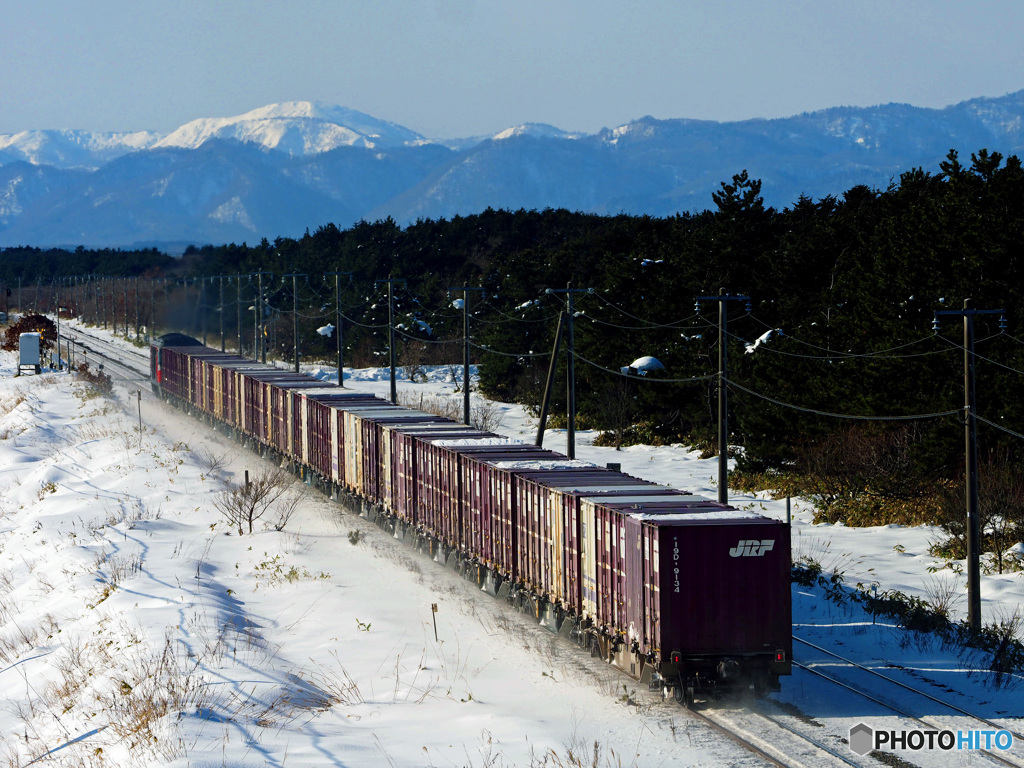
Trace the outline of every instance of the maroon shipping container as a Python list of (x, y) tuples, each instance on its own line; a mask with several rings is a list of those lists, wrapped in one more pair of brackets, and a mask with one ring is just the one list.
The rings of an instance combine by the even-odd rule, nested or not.
[(554, 452), (529, 444), (511, 443), (493, 446), (494, 450), (478, 449), (466, 454), (462, 469), (466, 519), (464, 523), (467, 547), (487, 565), (505, 577), (518, 580), (522, 578), (520, 549), (524, 534), (519, 529), (520, 525), (515, 482), (519, 474), (571, 463), (578, 464)]
[(644, 626), (642, 642), (658, 659), (667, 660), (676, 652), (684, 659), (761, 654), (770, 658), (780, 649), (786, 660), (792, 658), (792, 624), (790, 578), (790, 528), (781, 522), (732, 510), (716, 510), (678, 515), (640, 515), (640, 544), (645, 556), (643, 582), (631, 571), (629, 587), (641, 602), (633, 607), (633, 627)]
[(270, 445), (287, 458), (300, 461), (302, 453), (301, 429), (297, 429), (300, 413), (295, 407), (296, 403), (295, 395), (304, 390), (318, 390), (324, 388), (321, 382), (304, 377), (300, 379), (293, 378), (280, 381), (275, 380), (267, 383), (270, 396), (271, 410), (273, 415), (269, 439)]
[(421, 444), (425, 441), (431, 443), (446, 439), (471, 438), (479, 433), (466, 426), (439, 417), (436, 421), (422, 421), (408, 424), (396, 425), (390, 429), (392, 472), (392, 480), (395, 485), (392, 498), (394, 510), (402, 520), (412, 523), (436, 536), (436, 509), (423, 495), (421, 462), (425, 459), (428, 449)]
[(465, 431), (437, 436), (423, 437), (414, 440), (415, 463), (418, 469), (416, 494), (418, 505), (416, 513), (418, 520), (426, 531), (448, 546), (464, 550), (468, 548), (464, 536), (463, 509), (460, 469), (460, 454), (472, 452), (471, 444), (483, 441), (506, 440), (493, 434), (465, 427)]
[(343, 439), (336, 434), (337, 411), (333, 406), (380, 403), (386, 402), (371, 395), (344, 390), (336, 387), (326, 387), (321, 384), (318, 388), (292, 390), (291, 395), (293, 401), (294, 435), (293, 441), (297, 458), (303, 465), (311, 468), (322, 477), (339, 484), (344, 477), (340, 462), (343, 457)]
[(582, 613), (610, 632), (622, 633), (626, 627), (626, 598), (627, 590), (625, 568), (625, 516), (643, 511), (688, 513), (691, 509), (729, 509), (703, 498), (665, 487), (661, 493), (649, 494), (588, 496), (580, 499), (580, 520)]
[(415, 411), (420, 415), (415, 418), (382, 424), (381, 429), (385, 454), (383, 461), (387, 476), (382, 498), (385, 508), (406, 523), (417, 525), (417, 506), (416, 470), (414, 444), (416, 439), (451, 435), (463, 432), (467, 427), (444, 418)]
[(561, 604), (575, 613), (580, 611), (578, 505), (580, 496), (606, 492), (664, 492), (664, 488), (615, 471), (596, 466), (566, 469), (526, 470), (515, 474), (515, 503), (519, 541), (517, 557), (523, 580), (551, 601)]
[(389, 405), (373, 410), (360, 410), (355, 414), (360, 424), (362, 449), (361, 453), (363, 484), (362, 492), (364, 497), (387, 508), (392, 507), (392, 495), (390, 486), (391, 470), (390, 464), (391, 454), (390, 440), (383, 430), (386, 425), (408, 423), (430, 417), (427, 413)]
[(243, 381), (243, 391), (245, 415), (245, 432), (263, 444), (273, 446), (275, 437), (285, 430), (283, 423), (284, 415), (273, 410), (274, 401), (283, 402), (280, 392), (275, 392), (273, 385), (285, 385), (290, 382), (309, 382), (310, 378), (271, 368), (260, 371), (239, 372), (239, 376)]

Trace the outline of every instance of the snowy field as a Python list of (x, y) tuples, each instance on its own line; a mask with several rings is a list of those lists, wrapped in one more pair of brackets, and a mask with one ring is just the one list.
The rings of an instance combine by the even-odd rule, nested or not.
[[(273, 511), (248, 535), (238, 535), (214, 507), (223, 486), (266, 464), (225, 438), (142, 392), (142, 434), (135, 388), (116, 386), (113, 399), (95, 395), (68, 373), (14, 378), (15, 355), (0, 352), (0, 765), (135, 766), (661, 766), (762, 764), (687, 716), (675, 703), (655, 699), (632, 682), (297, 482), (289, 492), (299, 503), (282, 530), (275, 530)], [(910, 667), (916, 680), (967, 709), (996, 719), (1021, 716), (1024, 686), (996, 689), (972, 661), (849, 607), (823, 600), (820, 591), (794, 587), (794, 632), (855, 658)], [(962, 579), (947, 569), (929, 574), (932, 529), (893, 527), (865, 529), (812, 525), (809, 505), (793, 500), (793, 557), (811, 556), (847, 580), (927, 597), (946, 579)], [(593, 434), (577, 431), (577, 457), (597, 463), (620, 462), (624, 472), (714, 498), (717, 466), (680, 446), (613, 449), (592, 447)], [(774, 698), (801, 709), (838, 741), (858, 718), (880, 727), (890, 722), (883, 713), (798, 672)], [(1008, 614), (1023, 603), (1024, 575), (985, 576), (982, 593), (985, 621)], [(399, 382), (402, 397), (461, 399), (446, 369), (436, 369), (422, 383)], [(503, 434), (532, 442), (537, 427), (519, 406), (493, 404)], [(346, 386), (388, 396), (387, 371), (352, 371)], [(730, 502), (784, 520), (786, 504), (736, 494)], [(966, 755), (913, 755), (915, 765), (965, 765)], [(564, 432), (548, 432), (545, 445), (564, 452)], [(327, 380), (335, 371), (309, 369)], [(1020, 761), (1024, 743), (1012, 748)]]

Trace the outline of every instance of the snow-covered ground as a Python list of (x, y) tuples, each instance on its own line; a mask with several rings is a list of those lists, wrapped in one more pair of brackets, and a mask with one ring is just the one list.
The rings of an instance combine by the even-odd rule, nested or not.
[[(264, 461), (143, 392), (141, 436), (135, 388), (116, 387), (115, 398), (99, 397), (67, 373), (14, 378), (15, 357), (0, 352), (0, 765), (348, 766), (733, 765), (754, 760), (692, 720), (675, 704), (656, 701), (627, 678), (596, 661), (297, 482), (298, 507), (281, 532), (261, 520), (254, 535), (238, 535), (213, 506), (223, 484), (260, 469)], [(995, 718), (1019, 717), (1021, 687), (996, 690), (971, 661), (892, 626), (823, 599), (816, 590), (794, 587), (794, 632), (858, 658), (900, 663), (965, 708)], [(939, 579), (958, 578), (948, 570), (929, 574), (931, 529), (891, 527), (867, 529), (812, 525), (809, 505), (793, 501), (794, 558), (805, 554), (859, 582), (927, 597)], [(631, 474), (713, 497), (717, 466), (680, 447), (594, 448), (591, 433), (577, 432), (577, 457), (597, 463), (618, 462)], [(778, 698), (811, 715), (838, 740), (857, 716), (881, 727), (887, 717), (800, 672), (786, 679)], [(986, 620), (1010, 613), (1024, 597), (1024, 576), (984, 576), (983, 609)], [(446, 369), (436, 369), (422, 383), (400, 382), (402, 396), (461, 399)], [(492, 403), (502, 433), (531, 442), (537, 428), (521, 407)], [(346, 386), (388, 396), (387, 371), (352, 371)], [(784, 519), (786, 504), (736, 494), (731, 503)], [(953, 765), (953, 755), (913, 755), (915, 764)], [(545, 445), (564, 451), (564, 432), (549, 432)], [(310, 372), (328, 380), (335, 372), (311, 368)]]

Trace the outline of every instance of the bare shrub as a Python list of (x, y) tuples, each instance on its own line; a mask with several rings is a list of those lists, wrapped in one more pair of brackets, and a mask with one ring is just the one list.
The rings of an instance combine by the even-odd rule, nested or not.
[(88, 363), (83, 363), (77, 367), (78, 378), (90, 384), (95, 390), (108, 395), (113, 392), (113, 386), (111, 377), (101, 371), (93, 372), (89, 367)]
[[(399, 393), (399, 404), (457, 422), (463, 422), (463, 401), (461, 397), (457, 399), (439, 395), (435, 395)], [(499, 405), (489, 400), (478, 401), (471, 404), (470, 417), (470, 425), (483, 431), (495, 432), (501, 427), (504, 415)]]
[(209, 448), (205, 446), (199, 446), (193, 450), (193, 454), (206, 475), (213, 476), (218, 476), (222, 474), (228, 462), (228, 453), (215, 453)]
[[(1009, 549), (1024, 538), (1024, 480), (1019, 473), (1019, 466), (1010, 456), (994, 454), (986, 457), (979, 466), (979, 484), (982, 490), (978, 500), (978, 519), (983, 551), (992, 552), (994, 569), (1000, 574), (1007, 570), (1014, 570), (1016, 565)], [(966, 556), (967, 523), (965, 514), (966, 500), (966, 482), (962, 479), (955, 484), (947, 486), (942, 494), (938, 522), (948, 537), (945, 541), (939, 542), (933, 547), (934, 554), (952, 559), (960, 559)]]
[(954, 575), (952, 578), (943, 578), (936, 576), (929, 577), (925, 582), (924, 589), (927, 602), (931, 607), (933, 612), (950, 621), (954, 609), (963, 598), (963, 586), (959, 578)]
[(214, 497), (214, 505), (226, 520), (242, 535), (247, 532), (252, 535), (254, 522), (263, 518), (275, 508), (279, 512), (274, 528), (281, 530), (297, 507), (298, 498), (291, 502), (280, 503), (293, 482), (292, 476), (280, 468), (262, 469), (246, 482), (238, 484), (226, 483), (224, 489)]

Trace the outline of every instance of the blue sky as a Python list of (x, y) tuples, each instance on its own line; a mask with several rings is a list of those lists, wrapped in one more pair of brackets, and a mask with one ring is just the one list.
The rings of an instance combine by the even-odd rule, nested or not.
[(525, 122), (549, 123), (567, 130), (591, 132), (642, 117), (730, 120), (788, 115), (839, 105), (867, 106), (892, 101), (937, 108), (978, 96), (998, 96), (1024, 88), (1024, 3), (1019, 0), (714, 0), (289, 0), (90, 0), (36, 0), (7, 4), (0, 16), (0, 134), (40, 128), (168, 131), (194, 118), (235, 115), (272, 102), (308, 99), (343, 105), (401, 124), (430, 137), (458, 137), (490, 133)]

